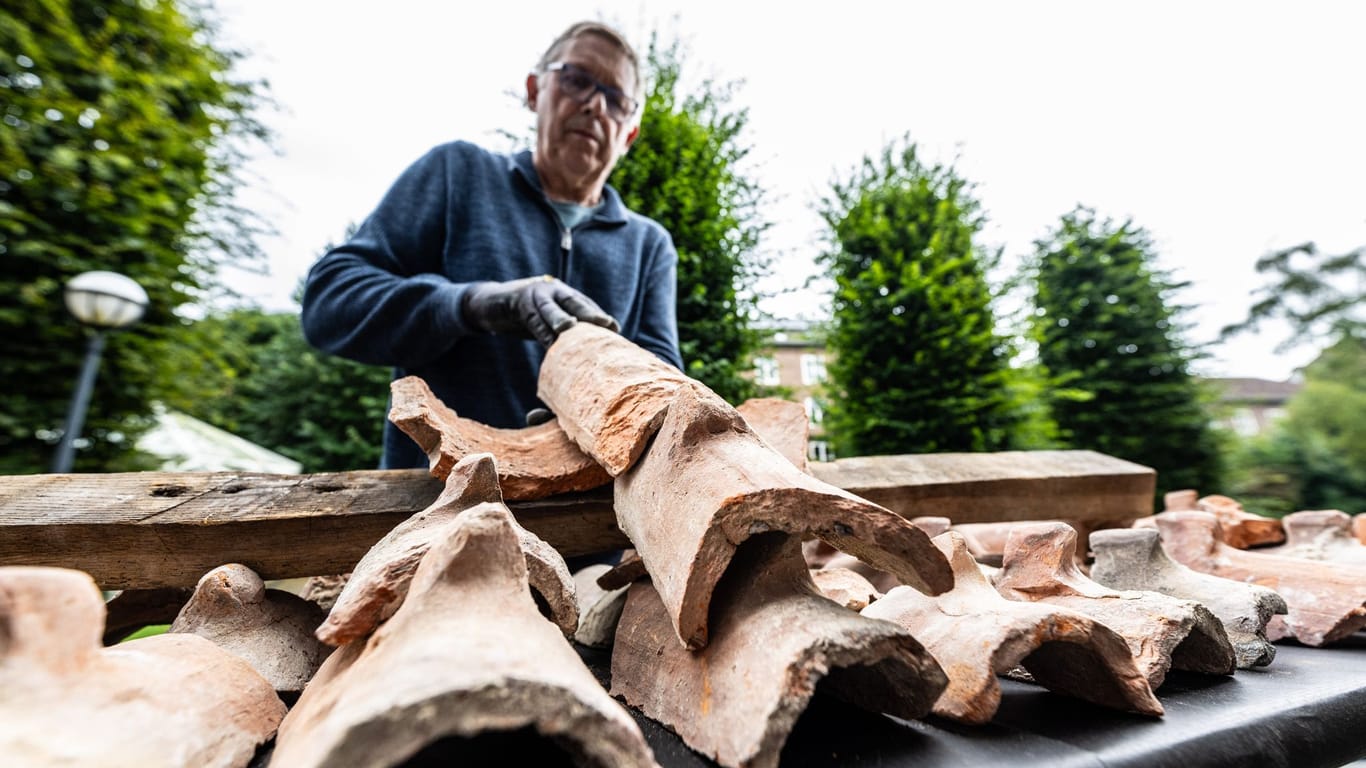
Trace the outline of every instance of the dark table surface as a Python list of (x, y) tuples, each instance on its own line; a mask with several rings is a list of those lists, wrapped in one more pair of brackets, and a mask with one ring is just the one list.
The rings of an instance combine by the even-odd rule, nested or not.
[[(936, 717), (914, 722), (868, 713), (818, 693), (796, 725), (781, 755), (782, 767), (867, 766), (881, 768), (943, 766), (1177, 766), (1185, 768), (1224, 766), (1338, 766), (1366, 756), (1366, 635), (1359, 634), (1329, 649), (1279, 643), (1274, 664), (1224, 677), (1172, 672), (1157, 693), (1167, 713), (1160, 719), (1118, 713), (1011, 680), (1002, 680), (1003, 701), (994, 721), (984, 726), (964, 726)], [(672, 732), (632, 711), (664, 768), (706, 767), (715, 764), (687, 748)], [(605, 684), (610, 664), (609, 653), (581, 648), (582, 657)]]

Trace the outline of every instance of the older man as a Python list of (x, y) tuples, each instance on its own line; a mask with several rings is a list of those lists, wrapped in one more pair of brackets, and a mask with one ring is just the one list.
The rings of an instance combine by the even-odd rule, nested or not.
[[(526, 80), (526, 104), (538, 115), (535, 150), (505, 157), (461, 141), (438, 146), (406, 170), (348, 243), (331, 250), (310, 270), (303, 299), (303, 331), (318, 348), (362, 362), (395, 366), (395, 376), (418, 375), (457, 413), (497, 427), (520, 427), (539, 404), (534, 391), (544, 350), (559, 333), (579, 320), (612, 328), (680, 368), (675, 306), (677, 256), (668, 233), (655, 222), (627, 210), (605, 179), (638, 135), (643, 90), (636, 54), (617, 32), (599, 23), (578, 23), (553, 42)], [(382, 467), (425, 467), (426, 458), (411, 440), (386, 423)]]

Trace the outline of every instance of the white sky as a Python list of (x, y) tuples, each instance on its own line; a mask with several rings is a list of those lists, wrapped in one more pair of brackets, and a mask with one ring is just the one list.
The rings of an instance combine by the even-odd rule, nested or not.
[[(264, 242), (272, 276), (233, 279), (248, 299), (272, 309), (289, 308), (291, 292), (324, 245), (364, 218), (403, 168), (437, 143), (459, 138), (506, 150), (498, 129), (524, 133), (532, 119), (513, 96), (542, 50), (565, 26), (584, 17), (613, 21), (642, 48), (652, 28), (684, 39), (693, 73), (743, 82), (733, 105), (749, 107), (752, 174), (769, 193), (763, 215), (774, 224), (764, 247), (780, 258), (773, 288), (801, 286), (824, 242), (813, 206), (836, 176), (908, 131), (928, 160), (953, 161), (972, 182), (990, 220), (982, 242), (1002, 246), (1012, 262), (1079, 202), (1115, 219), (1131, 217), (1154, 236), (1162, 266), (1194, 284), (1177, 299), (1192, 306), (1190, 341), (1209, 342), (1223, 325), (1243, 318), (1262, 279), (1252, 267), (1262, 253), (1308, 240), (1337, 253), (1366, 243), (1366, 103), (1362, 51), (1366, 5), (1347, 2), (934, 2), (752, 3), (708, 0), (466, 3), (411, 0), (217, 0), (226, 42), (251, 52), (241, 72), (268, 78), (281, 111), (270, 117), (280, 155), (259, 157), (244, 199), (280, 231)], [(1272, 353), (1282, 334), (1269, 332), (1214, 347), (1201, 373), (1282, 378), (1314, 356), (1312, 348)], [(819, 301), (800, 295), (775, 301), (768, 308), (782, 315), (809, 314)]]

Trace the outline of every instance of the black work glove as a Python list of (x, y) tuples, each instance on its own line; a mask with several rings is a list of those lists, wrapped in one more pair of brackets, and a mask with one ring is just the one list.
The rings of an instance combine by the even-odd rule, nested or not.
[(467, 324), (491, 333), (513, 334), (526, 338), (533, 338), (548, 347), (553, 343), (559, 334), (581, 320), (615, 331), (620, 330), (616, 320), (602, 310), (593, 300), (557, 279), (548, 275), (511, 281), (476, 283), (463, 296), (462, 313)]

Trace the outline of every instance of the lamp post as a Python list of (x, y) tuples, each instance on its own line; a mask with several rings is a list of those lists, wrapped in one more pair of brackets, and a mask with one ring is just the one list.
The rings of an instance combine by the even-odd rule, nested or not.
[(69, 408), (59, 445), (53, 459), (51, 471), (55, 473), (69, 473), (74, 462), (75, 442), (83, 426), (107, 332), (132, 325), (140, 319), (148, 304), (148, 297), (144, 289), (131, 279), (121, 274), (105, 271), (95, 271), (79, 274), (66, 285), (63, 299), (70, 313), (82, 324), (91, 329), (82, 367)]

